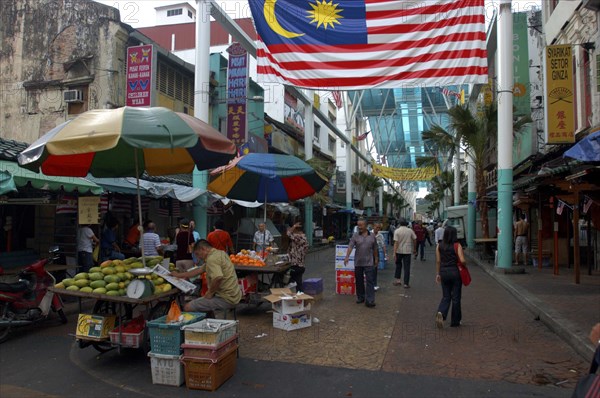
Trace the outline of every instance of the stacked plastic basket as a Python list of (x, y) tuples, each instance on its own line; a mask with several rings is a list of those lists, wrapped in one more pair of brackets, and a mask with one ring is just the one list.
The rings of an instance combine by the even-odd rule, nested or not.
[(184, 380), (183, 373), (183, 365), (181, 361), (182, 355), (182, 345), (184, 333), (182, 328), (186, 325), (198, 322), (205, 318), (205, 313), (183, 313), (184, 321), (173, 323), (166, 323), (166, 315), (147, 323), (150, 339), (150, 345), (151, 351), (147, 354), (150, 358), (153, 384), (159, 384), (175, 386), (181, 386)]
[(187, 388), (213, 391), (218, 388), (235, 373), (237, 361), (238, 339), (238, 321), (206, 319), (183, 327), (184, 334), (183, 355), (181, 360), (185, 369), (185, 380)]

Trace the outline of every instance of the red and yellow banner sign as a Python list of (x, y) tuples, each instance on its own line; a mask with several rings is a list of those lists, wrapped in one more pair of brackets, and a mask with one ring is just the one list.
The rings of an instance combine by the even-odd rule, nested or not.
[(571, 45), (555, 45), (553, 46), (547, 46), (545, 59), (546, 65), (546, 107), (547, 113), (546, 117), (548, 122), (546, 141), (549, 144), (575, 143), (575, 123), (574, 100), (573, 75), (573, 58)]
[(393, 168), (388, 167), (376, 164), (372, 164), (372, 175), (397, 181), (426, 181), (430, 180), (435, 176), (439, 174), (437, 169), (432, 167), (411, 169)]

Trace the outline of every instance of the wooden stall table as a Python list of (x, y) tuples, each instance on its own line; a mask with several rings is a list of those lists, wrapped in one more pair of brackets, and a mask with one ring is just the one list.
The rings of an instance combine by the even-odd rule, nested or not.
[[(92, 315), (116, 315), (117, 319), (115, 327), (121, 325), (126, 321), (133, 319), (133, 311), (142, 307), (140, 313), (147, 322), (160, 317), (166, 315), (173, 300), (180, 300), (181, 291), (174, 287), (169, 291), (149, 296), (144, 298), (136, 299), (125, 296), (113, 296), (102, 294), (71, 291), (50, 286), (49, 290), (61, 296), (66, 296), (77, 297), (79, 301), (79, 313), (82, 313), (81, 299), (95, 299), (96, 301), (92, 311)], [(114, 343), (107, 339), (102, 340), (94, 339), (88, 340), (77, 335), (80, 349), (91, 345), (100, 352), (104, 352), (117, 348), (120, 354), (121, 346), (119, 343)], [(148, 352), (148, 332), (146, 327), (143, 336), (143, 343), (139, 346)], [(121, 328), (119, 328), (119, 341), (122, 342)], [(182, 306), (181, 302), (178, 303)]]
[(474, 238), (475, 247), (475, 251), (479, 254), (479, 258), (482, 260), (486, 260), (489, 262), (493, 261), (495, 257), (494, 252), (497, 246), (497, 238)]
[(259, 305), (263, 302), (263, 297), (264, 297), (270, 294), (270, 288), (284, 287), (284, 276), (291, 266), (290, 262), (284, 261), (279, 261), (275, 265), (255, 266), (246, 266), (233, 264), (239, 277), (243, 278), (250, 275), (255, 275), (258, 283), (257, 284), (255, 292), (250, 292), (244, 295), (242, 302)]

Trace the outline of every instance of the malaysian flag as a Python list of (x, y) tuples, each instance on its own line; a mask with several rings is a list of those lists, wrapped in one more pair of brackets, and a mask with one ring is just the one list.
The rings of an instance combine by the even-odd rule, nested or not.
[(63, 195), (58, 199), (56, 207), (56, 214), (70, 214), (77, 213), (78, 209), (78, 198), (75, 196)]
[(562, 214), (565, 204), (563, 201), (559, 200), (558, 199), (558, 203), (557, 207), (556, 212), (558, 215), (562, 215)]
[(108, 212), (109, 208), (109, 199), (108, 194), (102, 194), (100, 198), (99, 207), (98, 209), (100, 214), (102, 215)]
[(368, 134), (371, 132), (369, 131), (367, 132), (366, 132), (357, 136), (356, 139), (356, 141), (361, 141), (366, 139)]
[(587, 214), (587, 213), (593, 202), (593, 201), (589, 196), (585, 195), (584, 194), (583, 209), (583, 214)]
[(487, 63), (484, 0), (426, 0), (417, 2), (381, 0), (314, 0), (305, 1), (289, 0), (254, 0), (249, 3), (259, 37), (257, 45), (257, 69), (259, 82), (277, 82), (306, 88), (342, 90), (346, 89), (397, 88), (409, 85), (426, 86), (440, 86), (464, 83), (487, 83)]
[(340, 91), (331, 91), (332, 96), (334, 100), (335, 104), (338, 109), (342, 108), (343, 104), (342, 95)]

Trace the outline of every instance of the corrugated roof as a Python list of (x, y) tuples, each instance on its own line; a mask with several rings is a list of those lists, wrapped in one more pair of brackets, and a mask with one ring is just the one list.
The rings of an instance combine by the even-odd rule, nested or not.
[(16, 163), (18, 154), (24, 150), (29, 146), (28, 144), (23, 142), (11, 140), (7, 140), (0, 138), (0, 159), (2, 160), (15, 161)]

